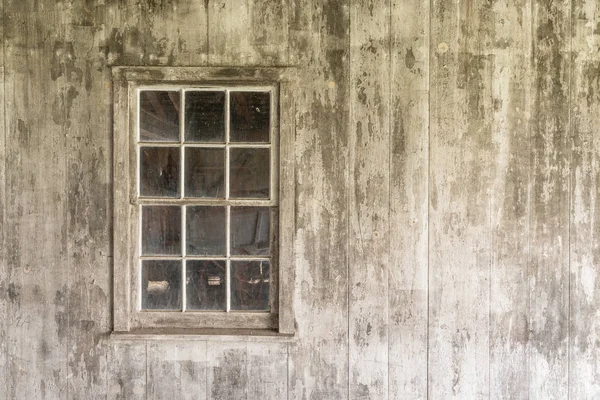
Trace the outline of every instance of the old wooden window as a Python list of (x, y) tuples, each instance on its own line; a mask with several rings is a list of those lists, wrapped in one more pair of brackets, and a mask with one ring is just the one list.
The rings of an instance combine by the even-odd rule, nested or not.
[(291, 249), (293, 182), (283, 182), (281, 177), (292, 178), (291, 163), (282, 161), (291, 145), (290, 123), (292, 106), (289, 80), (284, 69), (237, 70), (213, 68), (150, 69), (129, 67), (115, 69), (115, 175), (115, 280), (115, 331), (139, 332), (206, 331), (211, 329), (293, 333), (291, 298), (293, 278)]

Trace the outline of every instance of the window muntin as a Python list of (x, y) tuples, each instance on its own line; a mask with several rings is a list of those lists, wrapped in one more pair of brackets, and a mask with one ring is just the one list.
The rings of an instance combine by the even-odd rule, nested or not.
[(140, 220), (137, 311), (149, 312), (192, 313), (196, 312), (255, 313), (271, 312), (277, 291), (273, 277), (277, 269), (274, 234), (277, 214), (276, 141), (273, 119), (276, 97), (274, 87), (238, 87), (168, 88), (138, 87), (137, 156), (137, 194)]

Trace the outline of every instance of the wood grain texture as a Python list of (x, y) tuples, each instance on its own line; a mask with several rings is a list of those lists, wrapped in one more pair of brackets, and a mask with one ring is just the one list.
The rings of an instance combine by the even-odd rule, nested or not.
[(530, 160), (530, 116), (532, 79), (529, 60), (532, 45), (531, 4), (527, 1), (497, 2), (492, 9), (493, 16), (490, 49), (493, 58), (492, 75), (492, 99), (493, 103), (492, 140), (495, 150), (491, 196), (492, 259), (490, 281), (490, 397), (495, 399), (518, 398), (527, 398), (529, 389), (528, 375), (529, 303), (529, 231), (530, 201), (529, 192)]
[(411, 2), (395, 0), (391, 2), (391, 21), (390, 118), (390, 173), (389, 284), (388, 353), (389, 363), (389, 398), (422, 399), (427, 395), (427, 345), (428, 225), (429, 100), (429, 2)]
[(388, 396), (388, 339), (389, 217), (390, 175), (389, 171), (390, 155), (390, 4), (388, 0), (376, 1), (355, 0), (351, 4), (350, 81), (353, 88), (350, 96), (349, 181), (350, 193), (348, 205), (350, 228), (348, 238), (350, 263), (349, 274), (349, 325), (350, 399), (382, 399)]
[[(250, 399), (359, 399), (600, 398), (599, 186), (600, 182), (600, 6), (596, 0), (429, 1), (377, 0), (217, 0), (141, 1), (1, 0), (0, 103), (0, 399), (145, 399), (149, 398)], [(286, 207), (295, 211), (280, 220), (291, 225), (286, 253), (295, 273), (293, 288), (295, 338), (188, 335), (184, 332), (111, 338), (113, 215), (110, 66), (188, 66), (232, 66), (226, 77), (256, 73), (241, 67), (297, 65), (300, 85), (286, 99), (284, 112), (293, 117), (287, 138)], [(192, 68), (176, 72), (193, 82)]]
[[(62, 36), (55, 41), (54, 48), (66, 48), (69, 53), (63, 55), (65, 61), (70, 57), (71, 61), (60, 63), (56, 81), (67, 87), (76, 97), (65, 123), (68, 128), (66, 136), (66, 194), (67, 217), (64, 222), (67, 236), (68, 272), (67, 286), (68, 306), (67, 358), (68, 368), (68, 399), (85, 399), (105, 398), (108, 369), (106, 357), (106, 332), (111, 329), (110, 312), (111, 276), (110, 219), (110, 159), (106, 156), (111, 153), (110, 138), (110, 99), (105, 94), (107, 90), (105, 64), (102, 53), (94, 51), (90, 54), (90, 44), (97, 50), (105, 38), (105, 32), (96, 28), (103, 24), (105, 8), (95, 7), (85, 10), (66, 7), (60, 11), (65, 29)], [(80, 18), (84, 18), (89, 24), (80, 24)]]
[(350, 94), (349, 73), (349, 1), (295, 0), (289, 4), (290, 64), (302, 66), (299, 70), (300, 87), (296, 97), (295, 167), (296, 196), (295, 205), (296, 209), (295, 266), (296, 271), (295, 304), (298, 341), (290, 346), (289, 399), (327, 399), (348, 398), (348, 239), (348, 149), (349, 109), (348, 98)]
[(8, 375), (7, 398), (67, 398), (68, 301), (67, 278), (68, 274), (67, 231), (64, 222), (68, 216), (65, 200), (67, 172), (65, 148), (69, 128), (66, 124), (75, 95), (69, 84), (55, 80), (63, 72), (62, 65), (69, 69), (69, 78), (77, 72), (69, 66), (68, 47), (55, 48), (55, 39), (59, 44), (64, 31), (61, 27), (61, 19), (55, 10), (43, 13), (31, 12), (21, 13), (17, 5), (5, 4), (4, 26), (6, 58), (4, 68), (5, 108), (10, 110), (6, 118), (6, 164), (11, 166), (6, 172), (6, 227), (6, 242), (9, 285), (8, 289), (9, 301), (6, 318), (10, 321), (6, 332)]
[(569, 136), (569, 86), (571, 82), (570, 73), (570, 4), (539, 1), (533, 4), (533, 71), (534, 83), (533, 102), (531, 108), (531, 162), (532, 168), (530, 180), (531, 190), (530, 263), (530, 300), (529, 321), (531, 335), (529, 339), (529, 393), (531, 399), (555, 399), (567, 397), (569, 325), (569, 202), (571, 143)]
[[(0, 371), (0, 394), (4, 394), (8, 393), (8, 384), (7, 345), (7, 321), (8, 303), (9, 299), (8, 290), (9, 281), (8, 276), (8, 268), (6, 246), (6, 229), (0, 228), (0, 316), (4, 317), (0, 319)], [(2, 227), (6, 227), (6, 209), (5, 205), (6, 195), (6, 141), (5, 118), (5, 91), (4, 84), (5, 80), (4, 69), (4, 21), (0, 26), (0, 39), (3, 44), (0, 48), (0, 152), (0, 221)], [(4, 2), (0, 0), (0, 15), (4, 15)]]
[(570, 241), (569, 350), (569, 396), (574, 399), (600, 397), (600, 354), (598, 350), (600, 339), (600, 283), (598, 276), (600, 261), (600, 136), (597, 129), (600, 124), (600, 94), (598, 90), (598, 81), (600, 77), (600, 32), (598, 28), (600, 21), (600, 3), (593, 1), (573, 1), (571, 25), (572, 51), (571, 68), (570, 101), (572, 150), (570, 170)]
[(491, 97), (491, 58), (487, 51), (487, 43), (491, 38), (491, 4), (472, 1), (460, 2), (439, 1), (433, 3), (431, 43), (431, 119), (430, 137), (429, 288), (429, 397), (434, 398), (483, 398), (489, 396), (489, 287), (491, 256), (490, 189), (494, 155), (491, 133), (492, 110)]

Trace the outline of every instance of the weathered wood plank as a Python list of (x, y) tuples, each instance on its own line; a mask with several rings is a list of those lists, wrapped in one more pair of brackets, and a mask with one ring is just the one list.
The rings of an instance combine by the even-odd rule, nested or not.
[(570, 154), (569, 125), (570, 43), (570, 2), (536, 1), (533, 10), (533, 58), (534, 78), (531, 129), (531, 184), (530, 283), (530, 318), (529, 391), (531, 399), (567, 398), (569, 302), (569, 162)]
[[(4, 84), (5, 80), (4, 71), (5, 60), (4, 55), (4, 46), (3, 44), (0, 48), (0, 86), (0, 222), (0, 330), (0, 371), (0, 397), (7, 397), (8, 389), (8, 384), (7, 345), (7, 317), (9, 296), (8, 287), (9, 283), (8, 278), (8, 273), (6, 243), (6, 210), (5, 204), (6, 195), (6, 176), (5, 172), (6, 162), (6, 139), (7, 135), (5, 129), (5, 96)], [(4, 24), (0, 24), (0, 41), (4, 43)], [(4, 15), (4, 1), (0, 1), (0, 15)]]
[(491, 38), (491, 3), (469, 0), (461, 3), (446, 1), (434, 2), (432, 6), (431, 61), (431, 100), (430, 165), (429, 306), (429, 397), (434, 398), (483, 398), (489, 396), (489, 283), (491, 258), (490, 191), (494, 152), (491, 135), (492, 108), (491, 99), (492, 86), (490, 57), (487, 53), (487, 43)]
[(110, 244), (111, 229), (109, 200), (111, 196), (109, 181), (110, 169), (110, 88), (107, 84), (104, 54), (100, 50), (106, 34), (101, 28), (104, 22), (104, 8), (100, 5), (82, 9), (58, 3), (57, 8), (61, 15), (63, 28), (62, 36), (54, 41), (54, 47), (60, 56), (54, 78), (57, 83), (65, 86), (74, 96), (70, 111), (61, 122), (66, 134), (67, 186), (64, 201), (68, 212), (66, 221), (68, 264), (67, 294), (68, 298), (68, 398), (77, 399), (106, 398), (105, 390), (107, 382), (106, 347), (107, 334), (110, 330), (111, 284), (110, 280), (112, 264)]
[(208, 7), (208, 41), (209, 61), (210, 65), (288, 65), (288, 7), (285, 1), (214, 0), (206, 3)]
[(600, 93), (598, 84), (600, 79), (600, 2), (591, 0), (573, 1), (571, 26), (572, 48), (570, 94), (572, 151), (570, 171), (571, 186), (570, 191), (570, 305), (569, 370), (569, 397), (575, 399), (600, 397), (600, 356), (598, 344), (600, 340), (600, 282), (598, 278), (600, 263), (600, 137), (597, 130), (600, 125)]
[(61, 19), (54, 10), (42, 13), (30, 12), (20, 13), (20, 6), (14, 3), (5, 4), (4, 25), (5, 70), (4, 75), (6, 122), (6, 164), (11, 166), (6, 172), (6, 228), (6, 246), (8, 266), (9, 300), (7, 315), (8, 325), (6, 334), (8, 382), (7, 398), (67, 398), (67, 343), (68, 321), (66, 207), (64, 200), (66, 177), (65, 138), (67, 131), (61, 123), (70, 112), (74, 95), (67, 85), (53, 81), (52, 76), (63, 71), (62, 66), (68, 63), (60, 49), (55, 49), (55, 41), (62, 37)]
[(349, 1), (328, 1), (296, 0), (289, 3), (290, 37), (290, 64), (301, 66), (299, 79), (300, 85), (296, 98), (296, 136), (295, 140), (296, 208), (295, 268), (296, 272), (295, 303), (298, 341), (290, 346), (289, 385), (289, 398), (322, 400), (348, 397), (348, 262), (347, 254), (348, 244), (348, 146), (349, 46)]
[(130, 400), (143, 399), (147, 399), (147, 348), (145, 342), (111, 342), (108, 347), (107, 356), (107, 362), (109, 370), (108, 375), (106, 394), (107, 399)]
[(529, 284), (528, 276), (529, 248), (528, 244), (530, 208), (529, 195), (530, 149), (529, 113), (531, 102), (531, 64), (529, 60), (532, 42), (531, 29), (531, 5), (529, 1), (495, 2), (493, 9), (493, 41), (490, 45), (493, 58), (492, 92), (494, 108), (492, 131), (492, 139), (496, 150), (493, 183), (491, 194), (492, 258), (490, 289), (490, 397), (495, 399), (522, 398), (528, 397)]
[(388, 339), (387, 326), (388, 310), (389, 217), (390, 177), (389, 173), (390, 161), (390, 4), (389, 0), (373, 1), (352, 1), (351, 11), (350, 54), (350, 81), (353, 88), (349, 99), (350, 103), (350, 196), (349, 200), (350, 226), (348, 241), (350, 262), (349, 267), (349, 327), (350, 397), (358, 399), (373, 399), (386, 398), (388, 391)]
[(391, 5), (391, 27), (390, 114), (390, 230), (389, 234), (390, 244), (388, 341), (389, 361), (389, 398), (412, 399), (425, 399), (427, 394), (427, 324), (428, 246), (428, 184), (429, 110), (429, 2), (411, 2), (392, 0)]
[(161, 342), (147, 343), (147, 390), (149, 399), (187, 399), (202, 400), (208, 398), (206, 389), (207, 385), (207, 343), (202, 341), (193, 341), (189, 342)]

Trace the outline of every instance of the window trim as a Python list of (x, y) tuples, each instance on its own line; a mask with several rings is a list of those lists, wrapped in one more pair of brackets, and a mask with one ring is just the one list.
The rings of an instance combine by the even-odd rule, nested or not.
[[(113, 211), (113, 313), (114, 331), (142, 333), (160, 329), (162, 335), (168, 329), (179, 332), (183, 329), (191, 334), (219, 332), (244, 332), (248, 334), (270, 334), (293, 335), (295, 330), (293, 305), (294, 273), (293, 265), (294, 205), (295, 194), (293, 148), (294, 136), (294, 114), (293, 90), (296, 82), (296, 74), (294, 68), (163, 67), (113, 67), (113, 182), (114, 186)], [(271, 144), (278, 157), (272, 164), (278, 167), (272, 174), (278, 182), (271, 196), (278, 216), (274, 231), (278, 245), (272, 249), (272, 259), (278, 262), (277, 297), (270, 313), (260, 312), (213, 312), (185, 313), (136, 311), (136, 301), (132, 297), (135, 287), (133, 280), (137, 273), (139, 256), (137, 247), (139, 231), (138, 214), (139, 205), (144, 203), (144, 198), (138, 198), (137, 178), (138, 168), (136, 163), (138, 149), (137, 126), (137, 97), (139, 88), (180, 88), (188, 86), (200, 87), (205, 85), (226, 87), (273, 86), (278, 94), (277, 110), (272, 117), (276, 133)]]

